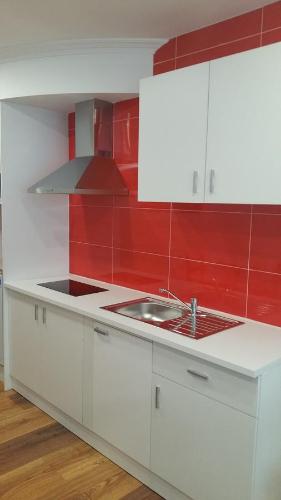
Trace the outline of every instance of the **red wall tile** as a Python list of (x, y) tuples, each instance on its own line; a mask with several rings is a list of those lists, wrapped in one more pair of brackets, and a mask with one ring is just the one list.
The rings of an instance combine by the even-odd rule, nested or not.
[(208, 49), (183, 56), (176, 59), (176, 69), (177, 69), (219, 58), (244, 51), (256, 48), (260, 46), (261, 35), (257, 35), (250, 37)]
[(69, 217), (70, 215), (70, 241), (87, 243), (112, 247), (112, 238), (113, 216), (113, 208), (111, 207), (76, 206), (70, 206)]
[(154, 68), (153, 71), (154, 75), (155, 75), (167, 72), (172, 71), (175, 69), (175, 59), (173, 59), (163, 62), (154, 64)]
[(119, 102), (114, 105), (114, 118), (113, 116), (114, 121), (119, 120), (126, 120), (130, 118), (138, 118), (139, 114), (139, 99), (137, 98), (133, 98), (133, 99), (122, 101)]
[(248, 317), (255, 320), (260, 321), (279, 326), (281, 326), (281, 275), (254, 271), (250, 271), (249, 280), (248, 313)]
[(262, 29), (263, 31), (270, 30), (274, 28), (276, 28), (281, 27), (281, 1), (279, 1), (264, 7), (263, 12), (263, 24)]
[(262, 44), (263, 46), (278, 42), (280, 42), (281, 40), (281, 28), (278, 28), (276, 29), (262, 33)]
[[(136, 98), (114, 104), (114, 151), (120, 171), (130, 191), (128, 196), (70, 196), (70, 272), (102, 280), (118, 284), (152, 293), (159, 293), (159, 287), (169, 287), (185, 299), (196, 295), (204, 306), (243, 316), (247, 313), (252, 318), (281, 326), (281, 206), (241, 205), (146, 203), (137, 201), (138, 181), (138, 126), (139, 100)], [(281, 40), (281, 1), (258, 10), (172, 39), (157, 51), (154, 58), (154, 75), (193, 64), (247, 50)], [(69, 147), (70, 159), (75, 156), (75, 114), (69, 114)]]
[(75, 158), (75, 131), (74, 129), (70, 129), (69, 132), (69, 159), (71, 160)]
[(154, 64), (169, 60), (170, 59), (174, 59), (176, 56), (176, 40), (175, 38), (170, 40), (162, 46), (155, 52), (154, 57)]
[(95, 279), (108, 282), (112, 282), (112, 249), (110, 248), (74, 242), (70, 242), (70, 273), (76, 274)]
[(123, 208), (116, 208), (114, 212), (114, 238), (113, 242), (115, 248), (131, 250), (168, 256), (169, 254), (170, 228), (170, 211), (166, 210)]
[(182, 211), (173, 211), (171, 229), (171, 256), (176, 257), (181, 257), (189, 259), (246, 268), (248, 263), (249, 253), (250, 221), (250, 214), (211, 213)]
[(114, 249), (114, 255), (113, 262), (114, 268), (113, 279), (114, 283), (150, 293), (159, 293), (159, 287), (167, 287), (168, 279), (169, 259), (166, 257), (150, 254)]
[(253, 215), (250, 263), (250, 268), (269, 272), (281, 274), (281, 215)]
[(228, 43), (236, 40), (254, 35), (261, 32), (262, 9), (261, 9), (255, 11), (218, 23), (214, 25), (191, 32), (177, 37), (177, 57), (219, 45)]
[(191, 297), (198, 297), (200, 305), (239, 315), (244, 316), (246, 309), (246, 299), (247, 271), (242, 269), (199, 262), (187, 261), (189, 260), (172, 258), (170, 272), (170, 289), (174, 290), (180, 296), (187, 300)]
[(130, 118), (132, 119), (121, 120), (117, 122), (114, 128), (114, 156), (117, 164), (126, 164), (137, 163), (138, 159), (138, 143), (139, 123), (138, 118)]

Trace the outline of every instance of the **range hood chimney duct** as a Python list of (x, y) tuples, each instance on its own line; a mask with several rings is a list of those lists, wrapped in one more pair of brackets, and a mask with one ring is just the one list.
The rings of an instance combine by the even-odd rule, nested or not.
[(52, 173), (29, 188), (27, 192), (34, 193), (67, 194), (128, 195), (128, 190), (113, 158), (113, 105), (109, 102), (97, 99), (85, 101), (75, 104), (75, 134), (76, 158), (66, 163)]

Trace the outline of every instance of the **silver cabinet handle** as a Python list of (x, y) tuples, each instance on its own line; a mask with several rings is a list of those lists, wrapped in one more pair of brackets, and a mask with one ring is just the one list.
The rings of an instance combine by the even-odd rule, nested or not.
[(194, 370), (188, 369), (187, 368), (187, 372), (193, 376), (200, 378), (207, 381), (208, 379), (209, 381), (209, 377), (205, 374), (203, 374)]
[(42, 320), (43, 324), (46, 324), (46, 309), (47, 308), (43, 307), (42, 312)]
[(155, 408), (158, 409), (160, 408), (160, 386), (156, 386), (155, 391)]
[(94, 328), (94, 331), (99, 334), (104, 336), (108, 336), (109, 334), (109, 333), (98, 328)]
[(211, 194), (213, 194), (215, 189), (215, 171), (216, 170), (212, 169), (210, 171), (210, 181), (209, 190)]
[(193, 183), (192, 192), (193, 194), (197, 194), (198, 190), (198, 172), (196, 169), (193, 173)]
[(38, 304), (35, 304), (34, 309), (34, 317), (35, 321), (38, 321)]

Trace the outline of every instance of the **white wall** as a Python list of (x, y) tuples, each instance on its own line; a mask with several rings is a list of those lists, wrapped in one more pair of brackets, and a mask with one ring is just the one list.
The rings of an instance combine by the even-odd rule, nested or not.
[(3, 258), (4, 280), (39, 277), (68, 273), (68, 197), (63, 195), (35, 195), (27, 193), (28, 187), (66, 161), (68, 157), (68, 139), (66, 114), (24, 105), (1, 103), (1, 156), (2, 178), (2, 215), (3, 237)]

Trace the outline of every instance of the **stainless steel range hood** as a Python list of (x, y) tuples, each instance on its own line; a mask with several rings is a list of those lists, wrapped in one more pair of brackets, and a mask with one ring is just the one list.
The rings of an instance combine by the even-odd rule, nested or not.
[(124, 195), (128, 194), (128, 190), (125, 184), (117, 166), (112, 156), (113, 132), (113, 105), (108, 102), (96, 99), (79, 103), (75, 105), (75, 130), (76, 158), (67, 162), (52, 173), (35, 184), (28, 189), (29, 193), (72, 194), (93, 194), (97, 195), (112, 194)]

